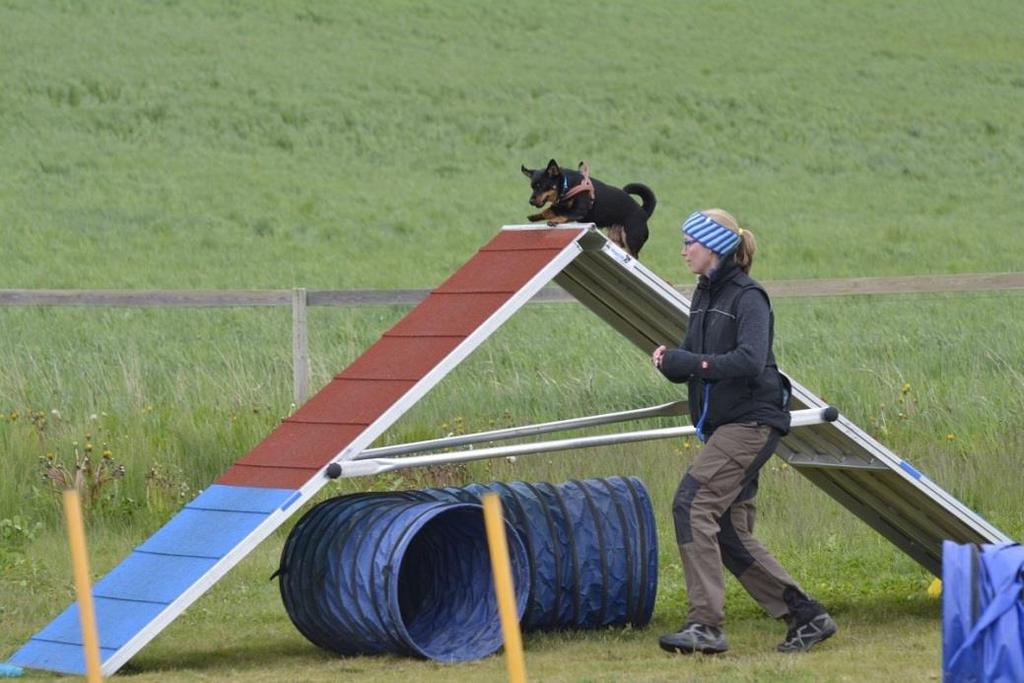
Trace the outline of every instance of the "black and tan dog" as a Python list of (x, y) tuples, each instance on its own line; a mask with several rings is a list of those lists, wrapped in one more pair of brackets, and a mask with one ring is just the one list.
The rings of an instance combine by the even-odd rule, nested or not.
[[(651, 189), (641, 183), (631, 183), (620, 189), (590, 177), (586, 164), (581, 162), (579, 172), (560, 168), (552, 158), (545, 169), (532, 169), (522, 166), (522, 173), (530, 178), (532, 192), (529, 204), (539, 208), (549, 204), (542, 212), (528, 216), (529, 221), (546, 221), (551, 225), (568, 222), (594, 223), (598, 228), (605, 229), (609, 239), (637, 258), (648, 237), (647, 221), (654, 212), (657, 200)], [(635, 194), (641, 198), (642, 206), (630, 197)]]

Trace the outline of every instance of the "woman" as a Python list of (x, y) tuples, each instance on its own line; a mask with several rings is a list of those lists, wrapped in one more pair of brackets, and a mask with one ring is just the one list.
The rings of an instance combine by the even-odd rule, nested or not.
[(725, 211), (713, 209), (693, 213), (683, 225), (684, 242), (682, 254), (690, 270), (699, 276), (685, 339), (680, 349), (670, 350), (661, 345), (652, 353), (652, 362), (670, 382), (687, 382), (691, 417), (703, 445), (679, 485), (672, 505), (675, 529), (683, 565), (689, 608), (687, 621), (679, 632), (660, 637), (660, 645), (665, 651), (719, 653), (729, 649), (722, 628), (724, 617), (724, 564), (751, 595), (773, 617), (785, 619), (789, 627), (785, 640), (776, 647), (781, 652), (805, 651), (836, 632), (836, 624), (822, 606), (804, 593), (794, 580), (752, 535), (759, 470), (789, 428), (789, 382), (777, 369), (772, 349), (773, 314), (767, 293), (749, 275), (756, 247), (754, 236)]

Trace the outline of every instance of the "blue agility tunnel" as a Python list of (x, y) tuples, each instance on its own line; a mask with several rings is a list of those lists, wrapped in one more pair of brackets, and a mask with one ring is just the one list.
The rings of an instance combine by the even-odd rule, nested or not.
[(652, 617), (657, 588), (658, 547), (652, 504), (642, 481), (634, 477), (615, 477), (600, 479), (575, 480), (560, 484), (519, 482), (475, 484), (462, 488), (428, 489), (423, 492), (440, 499), (474, 502), (489, 491), (500, 495), (507, 520), (519, 534), (525, 546), (529, 563), (531, 591), (522, 623), (523, 630), (588, 629), (623, 625), (646, 626)]
[[(328, 500), (311, 509), (295, 526), (284, 547), (279, 572), (280, 590), (287, 612), (299, 631), (318, 646), (345, 655), (383, 653), (403, 654), (448, 662), (471, 660), (490, 655), (501, 646), (502, 640), (481, 505), (437, 502), (413, 493), (357, 494)], [(516, 533), (506, 526), (514, 584), (529, 587), (526, 554)], [(518, 614), (523, 614), (527, 592), (517, 595)]]
[(946, 540), (943, 545), (943, 655), (943, 681), (1014, 682), (1024, 681), (1024, 563), (1024, 547), (1015, 543), (987, 545), (959, 544)]
[(452, 662), (486, 657), (501, 646), (501, 636), (479, 496), (495, 491), (502, 498), (519, 613), (524, 631), (630, 625), (643, 626), (650, 622), (657, 588), (657, 538), (651, 503), (642, 482), (634, 477), (571, 481), (560, 485), (520, 482), (476, 484), (467, 487), (349, 495), (325, 501), (307, 512), (294, 528), (283, 549), (279, 572), (281, 596), (292, 622), (312, 643), (344, 655), (389, 652)]

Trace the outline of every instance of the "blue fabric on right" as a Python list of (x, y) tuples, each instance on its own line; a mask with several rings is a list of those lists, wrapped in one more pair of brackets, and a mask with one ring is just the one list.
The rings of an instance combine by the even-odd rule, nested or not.
[(943, 675), (944, 681), (1024, 681), (1024, 555), (1024, 547), (1015, 543), (976, 546), (971, 544), (961, 545), (945, 540), (943, 547)]

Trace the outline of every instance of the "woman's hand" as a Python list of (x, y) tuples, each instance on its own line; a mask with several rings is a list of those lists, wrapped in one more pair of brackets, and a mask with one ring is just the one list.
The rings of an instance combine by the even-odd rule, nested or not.
[(661, 367), (663, 357), (667, 349), (663, 344), (654, 350), (651, 357), (654, 367), (660, 369)]

